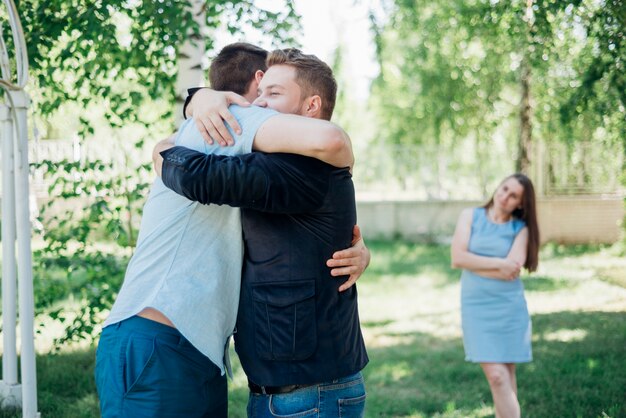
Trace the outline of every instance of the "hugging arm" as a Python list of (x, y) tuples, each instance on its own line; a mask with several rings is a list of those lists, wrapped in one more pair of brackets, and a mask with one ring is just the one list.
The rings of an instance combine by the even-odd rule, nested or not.
[(168, 187), (191, 200), (206, 204), (224, 204), (235, 207), (247, 208), (276, 213), (297, 213), (313, 211), (321, 204), (328, 188), (327, 180), (323, 178), (314, 178), (300, 168), (307, 163), (306, 158), (287, 154), (273, 154), (254, 153), (237, 156), (208, 155), (182, 147), (177, 146), (161, 152), (162, 160), (162, 168), (161, 173), (164, 184)]
[(289, 114), (280, 114), (268, 119), (258, 130), (254, 138), (253, 149), (258, 151), (291, 153), (298, 154), (318, 159), (336, 167), (353, 167), (354, 160), (350, 138), (344, 130), (329, 121)]
[[(156, 163), (158, 167), (162, 167), (162, 177), (165, 184), (176, 192), (192, 200), (202, 203), (215, 203), (280, 213), (299, 213), (313, 210), (318, 207), (324, 198), (328, 185), (326, 180), (313, 178), (306, 172), (298, 170), (299, 165), (310, 164), (312, 160), (293, 155), (275, 154), (273, 159), (270, 155), (255, 153), (234, 157), (207, 155), (181, 147), (171, 148), (171, 144), (161, 142), (163, 150)], [(335, 253), (327, 265), (334, 268), (330, 273), (335, 276), (349, 275), (348, 280), (340, 287), (340, 291), (346, 290), (353, 285), (369, 264), (370, 254), (361, 237), (360, 230), (356, 226), (351, 248)]]
[(340, 292), (344, 291), (351, 287), (359, 278), (368, 266), (371, 258), (370, 250), (366, 247), (360, 231), (359, 225), (355, 225), (353, 231), (353, 237), (350, 248), (340, 251), (335, 252), (332, 258), (327, 261), (327, 266), (334, 267), (331, 271), (331, 275), (336, 276), (349, 275), (348, 280), (338, 288)]
[(173, 147), (175, 144), (175, 139), (176, 135), (174, 134), (167, 138), (158, 142), (153, 149), (152, 155), (153, 165), (154, 169), (158, 176), (161, 176), (161, 172), (163, 159), (160, 155), (161, 152)]
[(237, 104), (241, 106), (249, 106), (250, 104), (245, 98), (233, 92), (227, 92), (217, 91), (207, 88), (193, 88), (188, 90), (188, 94), (183, 109), (183, 113), (185, 118), (194, 116), (196, 125), (203, 138), (209, 145), (212, 144), (214, 138), (221, 146), (234, 145), (234, 139), (226, 127), (226, 124), (230, 125), (235, 133), (240, 134), (241, 128), (237, 120), (228, 108), (230, 104)]
[[(298, 154), (315, 158), (337, 167), (352, 167), (354, 162), (351, 142), (349, 137), (345, 131), (329, 121), (290, 114), (280, 114), (266, 120), (254, 136), (253, 150), (267, 152), (277, 152)], [(232, 145), (232, 138), (225, 127), (224, 122), (228, 123), (236, 132), (239, 125), (228, 109), (229, 104), (249, 104), (243, 97), (231, 92), (224, 92), (203, 88), (203, 89), (189, 89), (191, 96), (187, 98), (185, 109), (185, 116), (193, 116), (197, 126), (206, 141), (211, 143), (211, 136), (215, 136), (219, 143)]]

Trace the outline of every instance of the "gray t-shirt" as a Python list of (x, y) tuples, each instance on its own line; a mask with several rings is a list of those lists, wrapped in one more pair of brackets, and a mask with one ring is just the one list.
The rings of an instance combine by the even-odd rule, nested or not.
[[(162, 312), (188, 340), (224, 372), (224, 352), (229, 337), (233, 332), (236, 320), (239, 297), (243, 249), (240, 209), (225, 206), (204, 205), (191, 201), (167, 188), (159, 177), (155, 180), (144, 208), (136, 250), (128, 265), (124, 282), (104, 327), (134, 316), (148, 306)], [(278, 113), (269, 109), (253, 106), (245, 108), (234, 105), (229, 108), (239, 122), (243, 132), (241, 136), (237, 136), (229, 129), (235, 140), (235, 145), (230, 147), (210, 146), (203, 140), (193, 120), (189, 119), (183, 123), (176, 138), (176, 144), (209, 154), (236, 155), (251, 152), (253, 140), (259, 127), (270, 117)]]

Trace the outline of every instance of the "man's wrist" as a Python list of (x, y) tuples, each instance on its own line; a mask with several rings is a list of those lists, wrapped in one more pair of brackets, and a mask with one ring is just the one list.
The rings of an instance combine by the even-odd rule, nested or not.
[(183, 108), (183, 115), (184, 119), (186, 119), (193, 116), (193, 112), (192, 99), (195, 94), (204, 87), (195, 87), (193, 88), (189, 88), (187, 91), (188, 94), (185, 100), (185, 102)]

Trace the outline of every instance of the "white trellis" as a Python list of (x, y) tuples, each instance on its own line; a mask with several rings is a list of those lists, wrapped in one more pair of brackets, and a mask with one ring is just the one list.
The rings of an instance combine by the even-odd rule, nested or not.
[[(27, 109), (30, 101), (24, 90), (28, 77), (28, 65), (27, 52), (21, 23), (13, 0), (2, 0), (6, 7), (15, 50), (15, 62), (16, 76), (12, 75), (8, 51), (0, 29), (0, 66), (1, 74), (0, 85), (4, 90), (4, 103), (0, 105), (0, 132), (2, 140), (2, 270), (3, 368), (2, 379), (0, 383), (0, 397), (2, 406), (21, 406), (23, 418), (39, 418), (37, 408), (36, 372), (34, 342), (34, 304), (31, 241), (31, 226), (29, 216), (29, 171), (27, 125)], [(19, 306), (19, 311), (21, 366), (21, 385), (17, 380), (17, 310)]]

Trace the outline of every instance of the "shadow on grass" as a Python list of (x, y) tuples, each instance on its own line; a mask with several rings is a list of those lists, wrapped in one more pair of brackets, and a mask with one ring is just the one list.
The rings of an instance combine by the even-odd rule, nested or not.
[[(626, 375), (623, 367), (626, 362), (626, 313), (584, 312), (562, 312), (533, 316), (534, 336), (534, 362), (518, 366), (518, 379), (523, 415), (531, 417), (619, 417), (626, 416)], [(490, 413), (491, 397), (487, 384), (478, 365), (465, 363), (461, 339), (438, 339), (426, 333), (388, 333), (389, 346), (369, 349), (370, 363), (364, 371), (368, 393), (367, 417), (403, 417), (407, 416), (472, 417), (485, 416)], [(93, 349), (38, 357), (37, 362), (39, 410), (45, 418), (82, 418), (99, 416), (93, 373), (95, 357)], [(235, 373), (240, 378), (237, 384), (229, 383), (229, 415), (233, 418), (244, 417), (248, 393), (243, 381), (239, 364), (234, 361)], [(19, 413), (2, 411), (0, 418), (20, 417)]]
[[(611, 417), (626, 416), (626, 376), (623, 372), (626, 361), (626, 313), (589, 312), (585, 313), (563, 312), (534, 316), (534, 362), (518, 366), (519, 396), (524, 416), (535, 417), (577, 416), (586, 417), (600, 417), (604, 413)], [(492, 401), (488, 386), (478, 365), (465, 362), (461, 339), (443, 340), (426, 334), (411, 333), (397, 339), (400, 343), (386, 347), (369, 349), (371, 363), (364, 370), (368, 392), (367, 417), (426, 417), (430, 416), (457, 417), (475, 417), (488, 415)]]
[(361, 322), (362, 327), (365, 328), (370, 328), (383, 327), (388, 325), (394, 322), (393, 320), (383, 320), (379, 321), (375, 321)]

